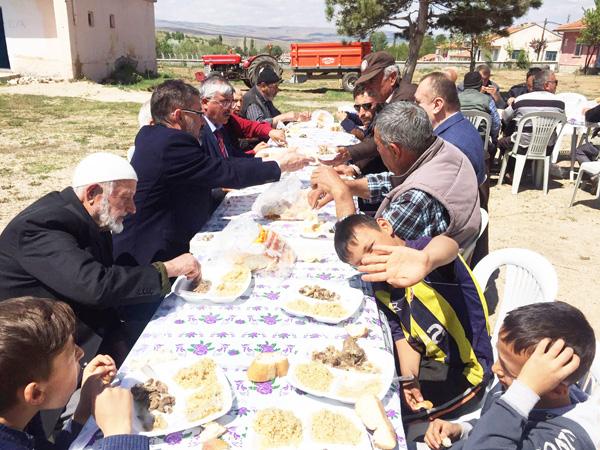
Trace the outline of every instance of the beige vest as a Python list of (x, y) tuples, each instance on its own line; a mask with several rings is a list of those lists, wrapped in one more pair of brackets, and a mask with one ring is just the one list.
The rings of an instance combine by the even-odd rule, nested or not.
[(384, 199), (376, 215), (378, 218), (387, 209), (390, 203), (407, 191), (413, 189), (418, 189), (427, 193), (440, 202), (448, 212), (450, 220), (448, 228), (444, 234), (454, 239), (462, 249), (478, 237), (481, 220), (477, 180), (472, 165), (466, 156), (454, 146), (440, 138), (436, 138), (434, 142), (404, 174), (392, 177), (393, 189)]

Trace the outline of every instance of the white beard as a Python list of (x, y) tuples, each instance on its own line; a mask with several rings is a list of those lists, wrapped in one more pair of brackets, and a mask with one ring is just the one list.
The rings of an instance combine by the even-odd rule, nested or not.
[(108, 196), (103, 196), (99, 218), (99, 226), (102, 228), (106, 228), (114, 234), (118, 234), (122, 232), (124, 227), (122, 222), (118, 222), (115, 218), (110, 215), (110, 206), (108, 200)]

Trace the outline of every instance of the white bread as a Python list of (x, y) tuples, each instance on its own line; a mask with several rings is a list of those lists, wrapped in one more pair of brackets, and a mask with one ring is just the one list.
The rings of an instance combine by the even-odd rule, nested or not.
[(375, 395), (369, 394), (365, 394), (360, 397), (355, 404), (355, 410), (367, 429), (371, 430), (375, 430), (373, 434), (373, 442), (376, 448), (387, 450), (394, 449), (397, 443), (395, 431), (386, 413), (382, 403)]
[(419, 402), (415, 405), (417, 409), (424, 409), (429, 410), (433, 408), (433, 404), (432, 402), (428, 400), (423, 400), (425, 401)]
[(228, 450), (230, 447), (227, 442), (224, 441), (220, 439), (213, 439), (211, 440), (203, 443), (202, 448), (202, 450)]
[(228, 430), (224, 426), (216, 422), (210, 422), (204, 426), (204, 430), (200, 433), (199, 437), (199, 441), (202, 443), (210, 441), (220, 437)]
[(444, 437), (442, 441), (442, 446), (446, 448), (450, 448), (452, 446), (452, 442), (449, 437)]
[(397, 439), (396, 434), (391, 423), (388, 419), (384, 425), (378, 427), (373, 434), (373, 442), (376, 448), (384, 450), (392, 450), (396, 447), (397, 443)]
[(270, 353), (261, 353), (256, 356), (250, 365), (247, 371), (248, 380), (255, 382), (264, 382), (272, 380), (278, 377), (286, 376), (289, 368), (289, 363), (286, 357), (277, 352), (272, 352)]
[(360, 338), (367, 337), (369, 330), (366, 326), (359, 324), (350, 324), (345, 326), (345, 329), (349, 336), (350, 336), (356, 339)]

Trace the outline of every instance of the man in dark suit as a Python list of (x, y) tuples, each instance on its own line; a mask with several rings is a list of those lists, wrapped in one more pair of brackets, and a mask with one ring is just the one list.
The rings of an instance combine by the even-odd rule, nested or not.
[(198, 261), (190, 254), (182, 255), (170, 261), (135, 267), (118, 266), (113, 262), (111, 233), (120, 233), (124, 216), (135, 213), (133, 200), (137, 177), (135, 171), (125, 159), (109, 153), (95, 153), (83, 159), (74, 172), (73, 186), (58, 192), (51, 192), (26, 208), (10, 222), (0, 236), (0, 300), (24, 296), (57, 299), (67, 302), (73, 309), (78, 320), (77, 342), (85, 351), (84, 361), (88, 361), (100, 350), (113, 356), (117, 362), (122, 361), (142, 330), (153, 311), (142, 317), (129, 309), (156, 304), (170, 289), (169, 278), (184, 275), (195, 278), (199, 273)]
[(180, 80), (169, 80), (156, 87), (151, 98), (152, 116), (156, 125), (143, 127), (139, 132), (135, 141), (136, 150), (131, 162), (139, 178), (135, 201), (137, 215), (125, 218), (123, 234), (114, 236), (114, 254), (118, 262), (146, 264), (188, 251), (190, 239), (200, 230), (209, 217), (211, 208), (211, 190), (218, 187), (237, 188), (278, 181), (283, 171), (297, 170), (307, 165), (310, 159), (296, 154), (285, 154), (277, 161), (264, 162), (258, 158), (235, 158), (225, 159), (212, 155), (198, 140), (204, 123), (201, 102), (198, 90)]

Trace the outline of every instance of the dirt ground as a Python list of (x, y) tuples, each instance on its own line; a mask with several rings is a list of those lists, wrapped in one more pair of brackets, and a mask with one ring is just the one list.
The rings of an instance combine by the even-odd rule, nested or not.
[[(148, 92), (132, 91), (85, 82), (0, 87), (0, 110), (7, 108), (0, 116), (0, 185), (0, 231), (19, 210), (45, 193), (68, 185), (75, 163), (85, 154), (101, 149), (115, 152), (124, 156), (137, 131), (137, 107), (150, 96)], [(529, 248), (547, 257), (555, 268), (559, 279), (559, 298), (582, 309), (593, 325), (600, 339), (600, 278), (595, 275), (600, 259), (600, 245), (596, 233), (600, 224), (600, 201), (587, 191), (579, 190), (575, 207), (567, 208), (574, 186), (561, 177), (559, 168), (553, 168), (548, 196), (538, 187), (534, 187), (530, 178), (524, 178), (518, 195), (511, 195), (509, 184), (496, 187), (496, 177), (492, 178), (490, 201), (490, 250), (511, 247)], [(336, 82), (326, 82), (327, 88), (316, 88), (314, 83), (297, 86), (285, 86), (279, 99), (286, 109), (307, 108), (335, 109), (338, 102), (347, 102), (352, 99), (337, 88)], [(600, 95), (600, 77), (587, 77), (559, 74), (559, 91), (577, 91), (592, 99)], [(503, 88), (522, 81), (524, 72), (504, 71), (493, 76)], [(564, 170), (568, 165), (568, 161), (563, 160), (558, 163)]]

